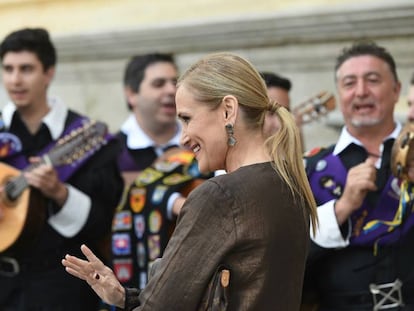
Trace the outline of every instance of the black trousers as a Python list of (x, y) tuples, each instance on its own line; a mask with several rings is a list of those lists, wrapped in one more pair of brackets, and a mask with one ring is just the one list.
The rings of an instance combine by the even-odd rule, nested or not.
[(91, 289), (87, 283), (72, 276), (65, 272), (63, 267), (56, 268), (34, 273), (26, 272), (13, 277), (0, 276), (0, 311), (94, 311), (98, 310), (100, 299)]

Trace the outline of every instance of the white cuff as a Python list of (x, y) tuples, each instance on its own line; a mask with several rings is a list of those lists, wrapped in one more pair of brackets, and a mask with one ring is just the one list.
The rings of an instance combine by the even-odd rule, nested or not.
[(319, 225), (314, 236), (313, 232), (311, 227), (311, 239), (318, 245), (325, 248), (341, 248), (345, 247), (349, 245), (349, 237), (345, 240), (343, 239), (337, 220), (335, 213), (334, 206), (335, 200), (331, 200), (322, 205), (317, 207), (317, 212), (319, 220)]
[(226, 174), (226, 171), (224, 170), (217, 170), (214, 172), (214, 176), (217, 176)]
[(173, 214), (173, 205), (176, 199), (181, 196), (181, 194), (177, 192), (173, 192), (168, 199), (167, 204), (167, 211), (166, 209), (167, 218), (170, 220), (174, 219), (175, 216)]
[(91, 199), (85, 194), (79, 190), (70, 185), (66, 184), (68, 191), (68, 198), (63, 206), (56, 214), (52, 216), (48, 219), (48, 223), (59, 233), (66, 238), (70, 238), (76, 235), (82, 229), (86, 222), (88, 218), (91, 207)]

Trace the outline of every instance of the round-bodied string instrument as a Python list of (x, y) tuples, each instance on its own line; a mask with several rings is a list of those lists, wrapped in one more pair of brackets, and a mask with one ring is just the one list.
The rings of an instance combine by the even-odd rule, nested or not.
[(401, 132), (395, 141), (392, 149), (391, 156), (391, 168), (392, 172), (395, 176), (404, 180), (408, 180), (408, 166), (410, 159), (410, 150), (414, 145), (414, 123), (408, 122), (403, 128)]

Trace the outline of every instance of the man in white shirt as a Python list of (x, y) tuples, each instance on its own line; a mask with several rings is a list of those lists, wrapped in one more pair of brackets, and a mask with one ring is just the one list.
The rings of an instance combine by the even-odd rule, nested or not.
[[(56, 52), (47, 30), (40, 28), (26, 28), (9, 33), (0, 45), (0, 55), (2, 63), (2, 81), (11, 101), (2, 108), (0, 119), (0, 161), (19, 171), (24, 171), (20, 178), (12, 179), (7, 167), (1, 167), (0, 203), (3, 210), (0, 226), (3, 230), (0, 239), (3, 243), (13, 231), (21, 229), (21, 233), (11, 246), (0, 251), (0, 311), (51, 310), (78, 310), (91, 311), (98, 307), (99, 299), (87, 286), (73, 278), (68, 278), (60, 266), (61, 257), (69, 251), (76, 253), (83, 242), (92, 245), (102, 259), (103, 253), (98, 248), (102, 237), (110, 233), (114, 209), (122, 194), (123, 183), (116, 161), (119, 144), (109, 135), (98, 136), (93, 140), (79, 139), (77, 144), (68, 137), (78, 137), (87, 124), (91, 124), (89, 118), (70, 109), (60, 100), (48, 96), (48, 88), (53, 79), (56, 65)], [(30, 199), (26, 203), (25, 194), (14, 190), (30, 188)], [(93, 145), (93, 141), (101, 141), (107, 141), (103, 146)], [(11, 181), (3, 188), (5, 181)]]
[(181, 129), (176, 117), (175, 97), (178, 74), (173, 56), (167, 54), (152, 53), (132, 57), (127, 66), (124, 76), (124, 89), (128, 107), (131, 113), (123, 124), (117, 136), (121, 140), (123, 148), (118, 158), (118, 164), (125, 180), (127, 186), (124, 199), (117, 209), (114, 220), (112, 239), (112, 262), (115, 274), (123, 285), (143, 288), (147, 282), (149, 269), (154, 260), (162, 255), (174, 227), (176, 218), (185, 200), (185, 194), (203, 178), (198, 170), (192, 151), (179, 148)]
[(412, 293), (414, 286), (411, 263), (414, 259), (413, 243), (414, 239), (414, 216), (410, 199), (400, 201), (400, 194), (408, 189), (400, 187), (402, 181), (392, 175), (390, 167), (391, 150), (402, 126), (394, 119), (393, 112), (399, 98), (401, 86), (397, 75), (395, 61), (388, 51), (372, 42), (359, 42), (346, 49), (338, 56), (335, 69), (337, 89), (345, 125), (338, 141), (335, 145), (325, 149), (316, 148), (308, 153), (305, 159), (308, 176), (318, 206), (319, 226), (312, 238), (312, 245), (308, 260), (303, 298), (305, 303), (315, 299), (318, 305), (317, 310), (380, 310), (386, 308), (392, 310), (413, 310), (414, 299)]

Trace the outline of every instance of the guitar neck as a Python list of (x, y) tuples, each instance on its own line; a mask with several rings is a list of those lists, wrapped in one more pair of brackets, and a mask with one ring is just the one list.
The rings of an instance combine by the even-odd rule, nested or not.
[(11, 179), (6, 183), (5, 188), (6, 195), (9, 200), (12, 201), (16, 200), (28, 186), (28, 182), (24, 176), (24, 172), (30, 171), (42, 164), (48, 164), (54, 167), (58, 167), (61, 165), (66, 165), (86, 158), (100, 148), (106, 141), (104, 138), (107, 131), (107, 127), (104, 123), (98, 122), (91, 122), (86, 124), (81, 128), (76, 128), (58, 141), (56, 145), (40, 158), (40, 161), (29, 165), (19, 176)]
[(336, 104), (335, 97), (331, 93), (323, 91), (319, 93), (319, 94), (315, 96), (310, 98), (301, 104), (296, 107), (293, 111), (295, 118), (301, 120), (301, 124), (305, 124), (315, 120), (331, 111), (335, 108)]

